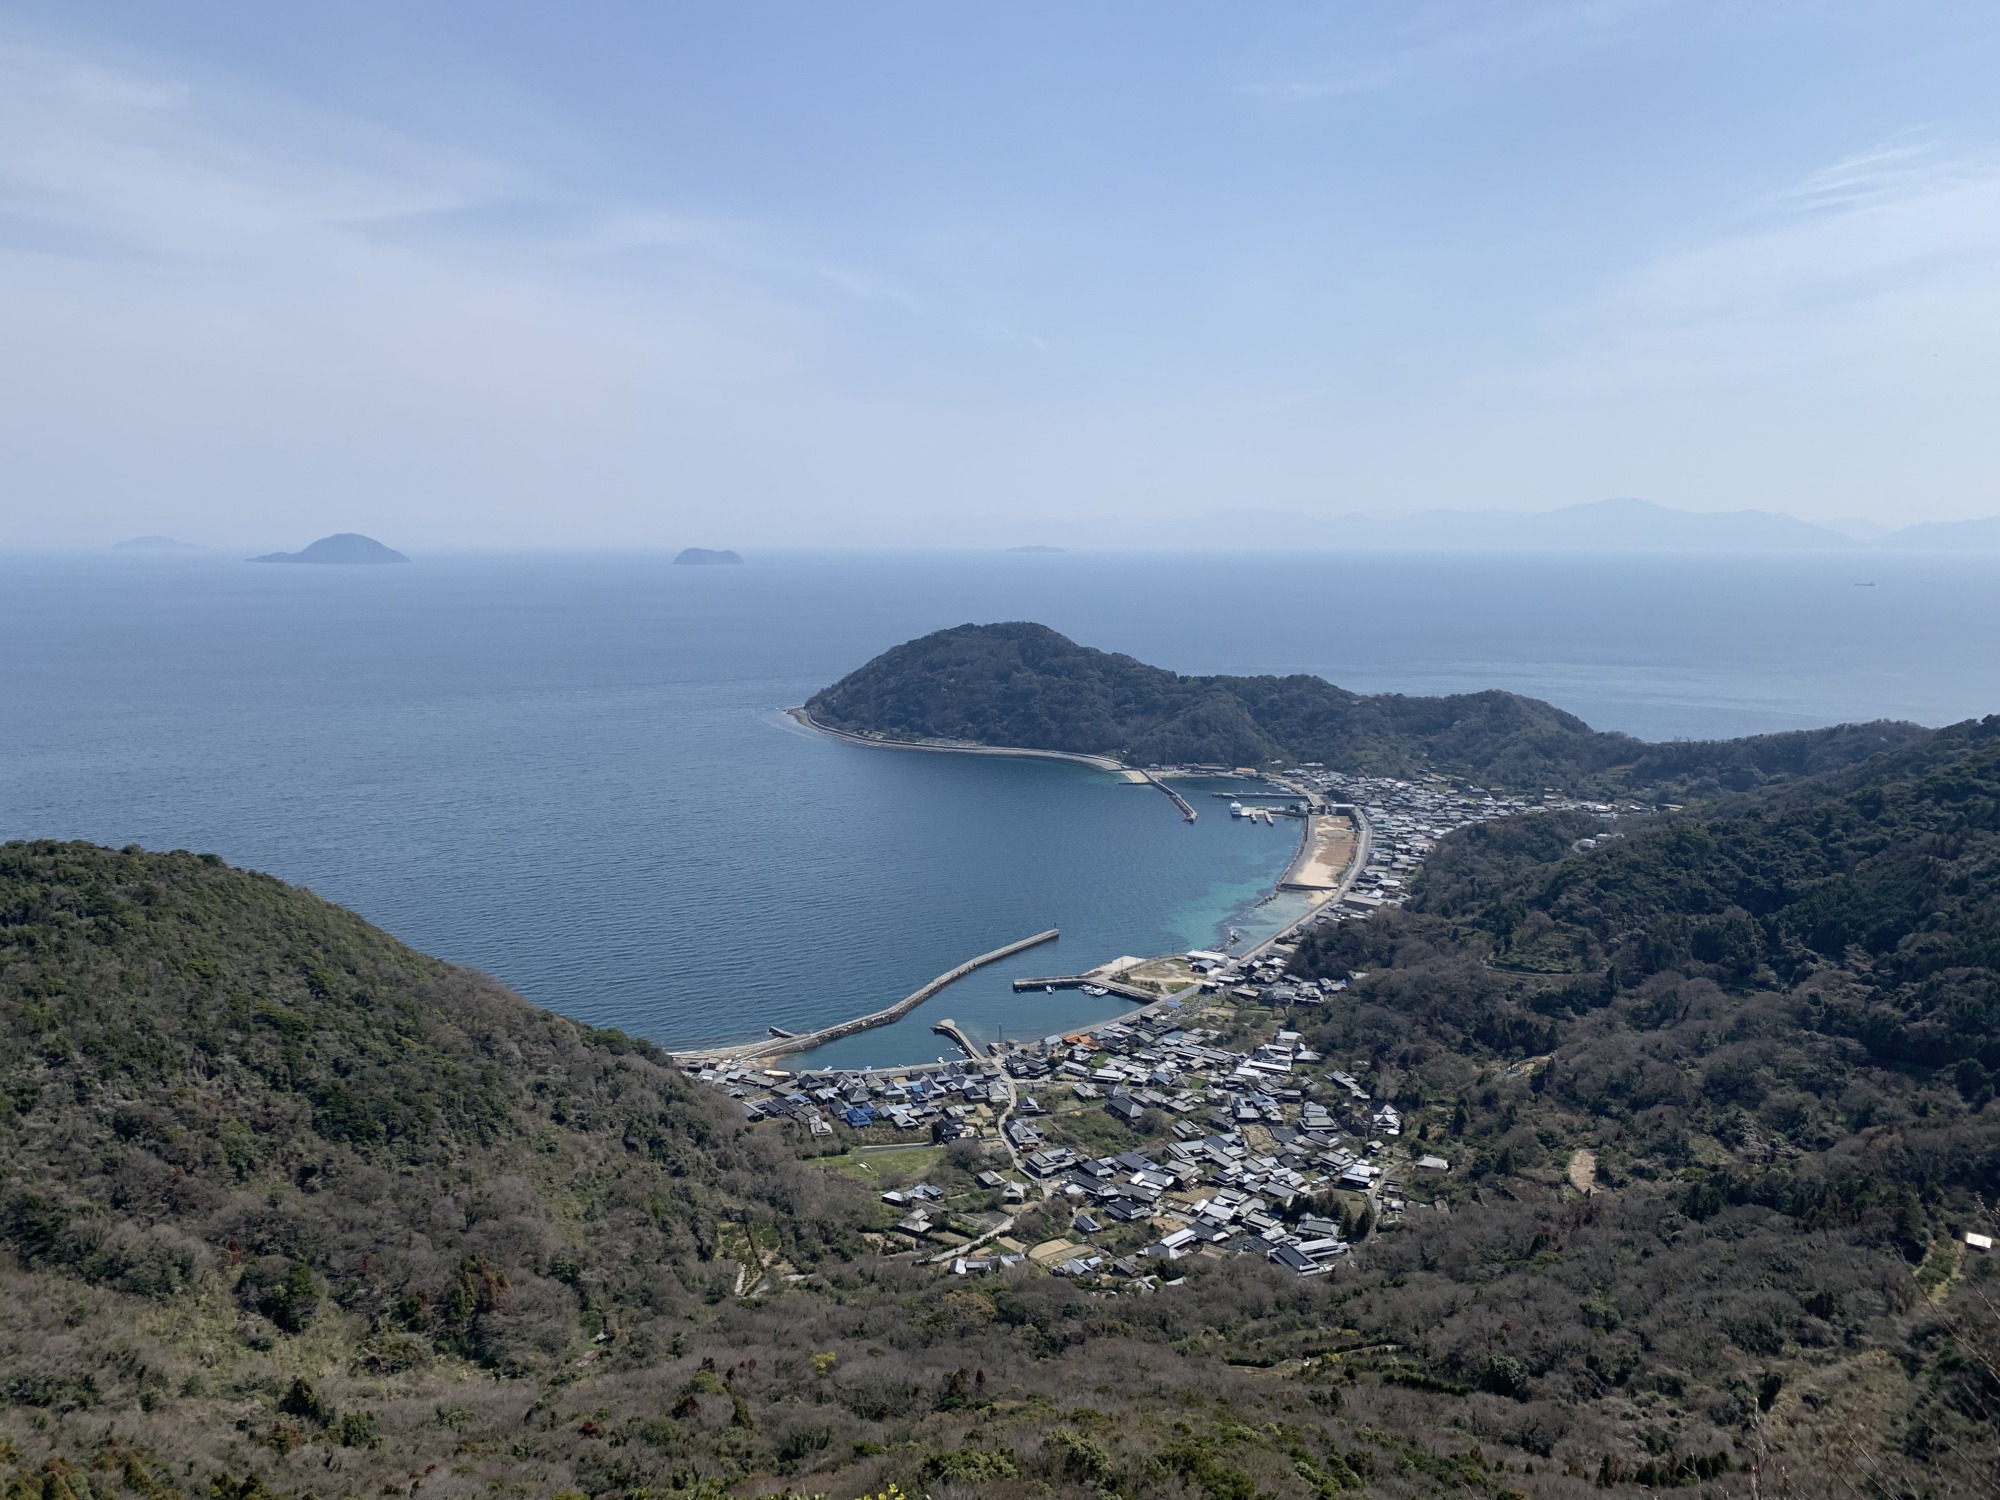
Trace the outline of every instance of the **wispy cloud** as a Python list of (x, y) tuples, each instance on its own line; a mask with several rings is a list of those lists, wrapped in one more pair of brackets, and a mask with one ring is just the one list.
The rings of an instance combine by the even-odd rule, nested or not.
[(1264, 59), (1247, 65), (1238, 88), (1246, 95), (1279, 103), (1300, 103), (1377, 92), (1469, 63), (1562, 40), (1601, 37), (1635, 16), (1658, 9), (1669, 0), (1558, 0), (1554, 3), (1436, 3), (1337, 7), (1322, 30), (1302, 41), (1291, 39), (1293, 56), (1278, 64)]
[(1990, 154), (1949, 154), (1929, 142), (1903, 135), (1828, 164), (1750, 205), (1737, 223), (1718, 225), (1707, 238), (1674, 249), (1612, 280), (1591, 316), (1625, 326), (1715, 325), (1718, 332), (1747, 316), (1816, 316), (1912, 289), (1937, 277), (1990, 276), (2000, 267), (2000, 159)]
[(826, 286), (810, 257), (791, 254), (753, 226), (668, 207), (580, 199), (501, 162), (228, 85), (113, 69), (46, 49), (0, 48), (0, 439), (11, 455), (10, 491), (33, 504), (9, 520), (60, 537), (134, 505), (170, 508), (190, 495), (220, 524), (259, 541), (309, 524), (355, 526), (370, 514), (405, 536), (419, 494), (428, 527), (467, 530), (469, 515), (519, 509), (549, 538), (565, 531), (550, 494), (583, 484), (630, 534), (671, 523), (677, 486), (724, 466), (758, 421), (825, 429), (799, 379), (812, 361)]
[(1809, 514), (1869, 513), (1910, 518), (1991, 512), (1992, 442), (1977, 439), (2000, 400), (2000, 361), (1990, 331), (2000, 307), (2000, 160), (1900, 136), (1828, 163), (1744, 206), (1738, 218), (1607, 278), (1593, 294), (1547, 320), (1545, 355), (1492, 365), (1437, 396), (1433, 416), (1494, 476), (1492, 494), (1525, 503), (1551, 493), (1537, 477), (1566, 470), (1572, 499), (1642, 487), (1648, 498), (1709, 508), (1765, 504)]

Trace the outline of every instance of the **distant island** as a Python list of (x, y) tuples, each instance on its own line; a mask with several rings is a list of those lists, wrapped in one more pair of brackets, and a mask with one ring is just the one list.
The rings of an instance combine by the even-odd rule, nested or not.
[(252, 562), (354, 565), (406, 563), (410, 560), (404, 555), (367, 536), (343, 532), (322, 538), (296, 553), (273, 553), (251, 558)]
[(1115, 757), (1129, 765), (1281, 766), (1316, 763), (1351, 773), (1416, 776), (1437, 772), (1469, 777), (1496, 787), (1637, 796), (1675, 801), (1833, 770), (1924, 738), (1931, 732), (1915, 724), (1882, 722), (1720, 741), (1652, 744), (1627, 735), (1602, 732), (1546, 702), (1502, 691), (1431, 697), (1356, 694), (1313, 676), (1187, 676), (1075, 643), (1040, 623), (1012, 622), (953, 627), (892, 648), (807, 701), (806, 713), (824, 727), (893, 743), (944, 742)]
[(695, 547), (689, 547), (680, 552), (673, 561), (675, 565), (703, 566), (716, 565), (740, 565), (744, 561), (739, 554), (731, 550), (717, 550)]
[(1041, 544), (1029, 544), (1007, 548), (1008, 552), (1035, 554), (1059, 554), (1065, 551), (1063, 547)]
[(115, 543), (112, 550), (125, 551), (148, 551), (193, 550), (192, 545), (164, 535), (148, 535), (128, 539)]

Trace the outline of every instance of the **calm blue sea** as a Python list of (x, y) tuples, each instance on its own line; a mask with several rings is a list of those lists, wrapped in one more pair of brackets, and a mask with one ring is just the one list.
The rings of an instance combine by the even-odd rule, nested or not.
[(886, 1065), (937, 1057), (930, 1022), (948, 1014), (979, 1034), (1040, 1035), (1106, 1014), (1075, 992), (1013, 996), (1006, 978), (1214, 942), (1229, 924), (1266, 932), (1284, 911), (1259, 902), (1292, 853), (1296, 834), (1208, 817), (1186, 826), (1161, 794), (1062, 763), (870, 752), (803, 732), (779, 712), (896, 641), (948, 624), (1022, 617), (1183, 672), (1314, 671), (1355, 689), (1430, 692), (1500, 686), (1545, 697), (1599, 725), (1654, 737), (1727, 735), (1892, 715), (1937, 724), (2000, 709), (2000, 569), (1991, 558), (1802, 556), (1752, 559), (1397, 555), (755, 554), (744, 568), (681, 569), (654, 555), (426, 556), (394, 568), (275, 567), (203, 555), (0, 557), (0, 837), (54, 836), (208, 850), (316, 889), (428, 951), (488, 970), (543, 1006), (677, 1045), (808, 1028), (888, 1003), (969, 956), (1053, 924), (1063, 941), (960, 983), (904, 1023), (830, 1047), (815, 1060)]

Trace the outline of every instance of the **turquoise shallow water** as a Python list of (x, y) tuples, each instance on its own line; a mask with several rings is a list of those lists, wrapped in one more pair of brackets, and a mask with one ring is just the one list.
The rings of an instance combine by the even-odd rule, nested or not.
[(1064, 940), (958, 984), (903, 1023), (826, 1049), (843, 1063), (898, 1064), (938, 1055), (928, 1024), (947, 1014), (979, 1033), (1041, 1034), (1104, 1014), (1075, 992), (1012, 996), (1012, 973), (1071, 972), (1111, 957), (1213, 943), (1230, 922), (1259, 931), (1275, 914), (1254, 904), (1290, 858), (1296, 830), (1247, 828), (1212, 812), (1189, 828), (1160, 793), (1065, 763), (875, 752), (813, 736), (779, 712), (892, 643), (964, 620), (1038, 618), (1082, 640), (1187, 671), (1317, 671), (1353, 688), (1434, 691), (1499, 686), (1540, 694), (1601, 725), (1653, 736), (1736, 733), (1890, 714), (1939, 723), (2000, 707), (2000, 593), (1991, 559), (1537, 559), (755, 554), (743, 569), (674, 569), (661, 556), (419, 557), (408, 568), (255, 568), (229, 557), (0, 556), (0, 833), (204, 849), (315, 888), (428, 951), (490, 970), (540, 1005), (679, 1045), (811, 1027), (888, 1004), (967, 957), (1054, 924)]

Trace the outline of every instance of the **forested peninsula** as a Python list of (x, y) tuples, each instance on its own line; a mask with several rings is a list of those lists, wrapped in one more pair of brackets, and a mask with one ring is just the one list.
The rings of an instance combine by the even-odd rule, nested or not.
[[(11, 1500), (215, 1500), (398, 1495), (674, 1500), (757, 1494), (954, 1496), (1326, 1500), (1336, 1496), (1959, 1495), (1990, 1493), (2000, 1457), (2000, 1277), (1988, 1252), (2000, 1179), (2000, 717), (1946, 729), (1865, 761), (1615, 825), (1569, 812), (1520, 816), (1450, 834), (1425, 866), (1407, 908), (1320, 926), (1290, 958), (1292, 973), (1346, 984), (1313, 1007), (1217, 998), (1218, 1045), (1246, 1051), (1281, 1025), (1399, 1109), (1404, 1141), (1448, 1164), (1393, 1224), (1334, 1194), (1284, 1210), (1336, 1216), (1354, 1245), (1332, 1274), (1305, 1279), (1253, 1255), (1178, 1260), (1150, 1283), (1082, 1284), (1029, 1266), (961, 1281), (890, 1236), (895, 1156), (846, 1154), (783, 1118), (752, 1122), (645, 1042), (541, 1012), (486, 978), (426, 957), (312, 894), (200, 855), (41, 842), (0, 845), (0, 1458)], [(925, 1151), (922, 1170), (954, 1202), (977, 1202), (995, 1156), (964, 1139)], [(1020, 1242), (1085, 1233), (1062, 1192), (1013, 1211)], [(1044, 1120), (1084, 1141), (1159, 1143), (1091, 1111)], [(1308, 1096), (1340, 1108), (1346, 1091), (1301, 1075)]]
[(1353, 693), (1315, 676), (1187, 676), (1075, 643), (1039, 623), (1014, 622), (947, 628), (890, 649), (807, 701), (807, 712), (830, 728), (897, 741), (937, 740), (1113, 756), (1134, 765), (1198, 764), (1269, 767), (1310, 762), (1363, 774), (1410, 776), (1436, 772), (1463, 776), (1508, 789), (1639, 796), (1670, 801), (1760, 786), (1831, 770), (1928, 737), (1922, 726), (1889, 721), (1720, 741), (1651, 744), (1623, 734), (1601, 732), (1546, 702), (1499, 690), (1435, 697)]

